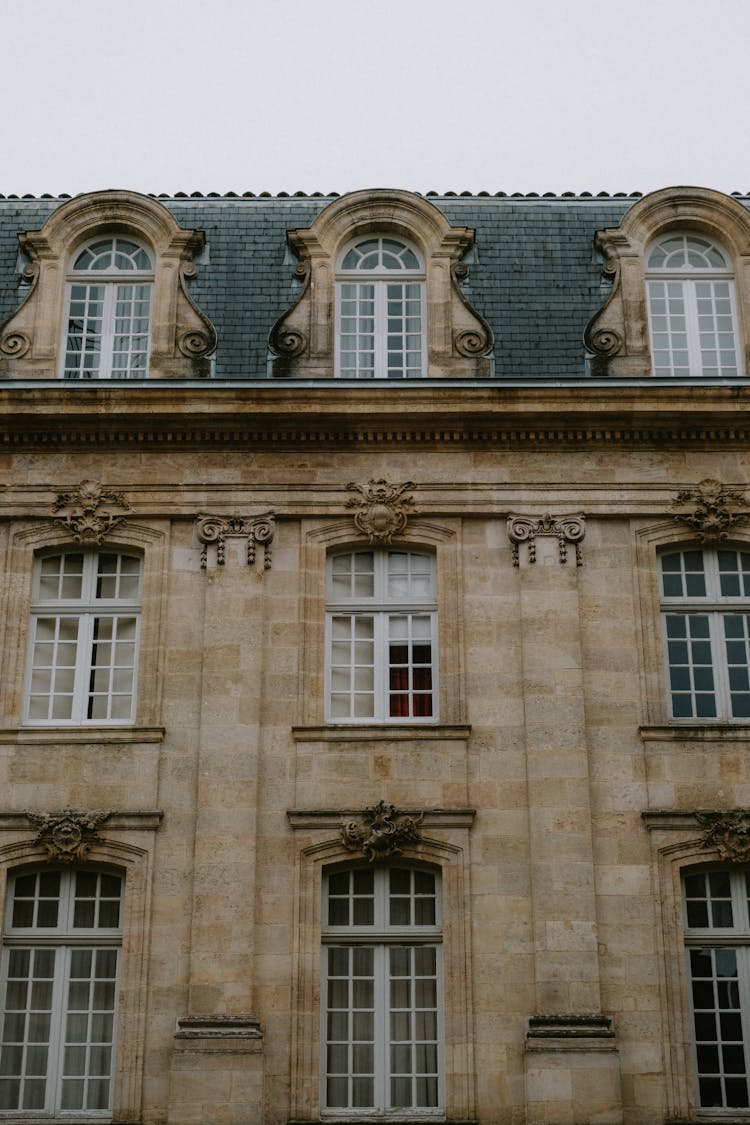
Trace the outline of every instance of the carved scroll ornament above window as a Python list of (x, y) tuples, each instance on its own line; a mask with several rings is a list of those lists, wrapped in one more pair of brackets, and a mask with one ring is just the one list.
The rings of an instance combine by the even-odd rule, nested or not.
[(341, 839), (349, 851), (360, 851), (370, 863), (400, 854), (404, 846), (410, 843), (418, 842), (421, 838), (419, 827), (422, 817), (409, 815), (397, 809), (394, 805), (381, 800), (376, 805), (366, 808), (359, 817), (346, 821), (341, 827)]
[[(712, 543), (724, 541), (737, 524), (750, 518), (750, 503), (741, 491), (723, 486), (718, 480), (706, 478), (693, 488), (680, 490), (677, 494), (672, 505), (675, 512), (675, 518), (687, 524), (697, 532), (700, 543)], [(690, 504), (690, 508), (687, 512), (678, 509)]]
[(408, 481), (401, 485), (389, 485), (385, 479), (371, 480), (366, 487), (350, 482), (346, 488), (360, 493), (360, 497), (347, 500), (345, 507), (354, 510), (354, 522), (358, 531), (367, 537), (371, 544), (390, 544), (394, 536), (402, 533), (406, 528), (408, 517), (415, 512), (413, 497), (403, 495), (407, 490), (414, 488), (413, 482)]
[(61, 863), (79, 863), (85, 861), (91, 846), (101, 840), (98, 831), (99, 826), (113, 815), (112, 811), (90, 812), (67, 808), (57, 813), (47, 814), (25, 813), (26, 818), (38, 829), (34, 842), (45, 848), (48, 862)]
[(52, 512), (56, 513), (68, 509), (63, 516), (58, 517), (56, 521), (70, 532), (75, 541), (87, 545), (100, 544), (103, 538), (123, 523), (124, 517), (107, 509), (113, 506), (123, 511), (130, 511), (130, 506), (122, 493), (106, 490), (98, 481), (83, 479), (75, 490), (58, 494), (52, 506)]

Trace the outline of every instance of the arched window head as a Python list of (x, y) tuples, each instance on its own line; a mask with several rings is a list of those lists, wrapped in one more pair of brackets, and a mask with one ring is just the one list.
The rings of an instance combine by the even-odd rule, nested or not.
[(63, 374), (65, 378), (143, 378), (148, 372), (153, 271), (152, 259), (145, 247), (129, 239), (115, 237), (92, 242), (74, 255), (69, 272)]
[(731, 377), (740, 374), (737, 341), (734, 278), (730, 261), (722, 248), (707, 238), (689, 233), (673, 232), (657, 241), (648, 251), (646, 265), (648, 304), (653, 370), (655, 375), (670, 376), (702, 375)]
[(416, 252), (404, 242), (385, 237), (376, 237), (357, 241), (344, 252), (338, 273), (337, 292), (337, 374), (343, 378), (411, 378), (425, 374), (424, 271)]

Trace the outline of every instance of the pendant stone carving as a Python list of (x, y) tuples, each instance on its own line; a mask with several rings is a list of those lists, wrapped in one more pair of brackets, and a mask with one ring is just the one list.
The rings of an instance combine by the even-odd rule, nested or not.
[(347, 849), (351, 851), (361, 851), (370, 863), (400, 854), (405, 844), (419, 841), (421, 837), (418, 827), (424, 814), (414, 817), (398, 810), (394, 805), (381, 800), (375, 805), (366, 808), (358, 818), (347, 821), (341, 827), (341, 837)]
[(53, 514), (68, 508), (65, 515), (58, 517), (56, 521), (66, 528), (77, 542), (88, 544), (100, 544), (105, 535), (112, 531), (124, 521), (124, 517), (105, 510), (102, 505), (113, 505), (124, 511), (129, 511), (130, 507), (122, 493), (107, 490), (97, 480), (83, 479), (75, 491), (58, 493), (52, 507)]
[(246, 561), (251, 567), (255, 564), (257, 547), (261, 547), (263, 551), (263, 570), (269, 570), (272, 564), (272, 554), (271, 545), (274, 537), (275, 525), (275, 518), (272, 511), (258, 516), (246, 517), (236, 515), (225, 517), (202, 514), (198, 515), (197, 536), (202, 545), (201, 554), (201, 568), (206, 569), (208, 565), (208, 547), (213, 544), (216, 549), (216, 566), (224, 566), (226, 559), (226, 538), (246, 538)]
[(748, 500), (739, 489), (725, 488), (720, 481), (707, 477), (694, 488), (681, 490), (677, 493), (672, 505), (673, 509), (686, 504), (694, 505), (690, 512), (675, 512), (676, 518), (686, 523), (697, 531), (699, 540), (704, 543), (724, 541), (737, 522), (748, 519), (748, 513), (741, 510), (749, 508)]
[(528, 546), (528, 561), (531, 565), (536, 562), (536, 538), (544, 536), (557, 538), (560, 564), (566, 564), (568, 545), (574, 545), (576, 566), (580, 567), (582, 563), (581, 543), (585, 535), (585, 516), (581, 514), (553, 517), (548, 513), (540, 518), (509, 515), (507, 521), (507, 531), (512, 547), (512, 563), (516, 567), (520, 566), (519, 549), (521, 542), (526, 542)]
[(371, 544), (390, 544), (394, 536), (403, 532), (406, 526), (409, 515), (414, 513), (414, 497), (403, 495), (406, 491), (415, 487), (413, 482), (408, 481), (400, 485), (390, 485), (385, 479), (369, 480), (368, 486), (364, 486), (351, 482), (347, 485), (347, 489), (361, 493), (360, 497), (347, 499), (346, 508), (354, 510), (354, 523), (359, 532), (367, 537)]
[(47, 861), (66, 864), (85, 861), (92, 844), (101, 840), (97, 830), (99, 826), (114, 814), (110, 811), (92, 813), (68, 808), (57, 813), (49, 814), (37, 814), (27, 811), (24, 815), (39, 830), (33, 842), (44, 847), (47, 853)]

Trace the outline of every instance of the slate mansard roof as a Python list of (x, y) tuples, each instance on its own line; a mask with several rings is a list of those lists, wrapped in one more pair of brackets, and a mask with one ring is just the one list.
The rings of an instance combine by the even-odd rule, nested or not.
[[(461, 289), (472, 307), (487, 321), (494, 334), (495, 375), (499, 378), (582, 378), (590, 374), (583, 342), (583, 330), (611, 292), (611, 280), (602, 275), (602, 256), (593, 243), (597, 230), (616, 227), (638, 197), (549, 197), (429, 196), (429, 201), (441, 211), (451, 225), (473, 228), (476, 242), (465, 259), (469, 271)], [(287, 245), (286, 231), (307, 227), (335, 197), (158, 197), (182, 227), (204, 231), (206, 247), (197, 259), (198, 273), (190, 288), (191, 297), (215, 326), (218, 340), (213, 373), (219, 379), (260, 379), (268, 377), (268, 333), (299, 294), (299, 282), (292, 277), (295, 259)], [(0, 325), (17, 308), (25, 292), (21, 271), (25, 262), (19, 250), (18, 234), (39, 228), (64, 199), (0, 198)], [(750, 198), (734, 196), (738, 203), (750, 210)]]

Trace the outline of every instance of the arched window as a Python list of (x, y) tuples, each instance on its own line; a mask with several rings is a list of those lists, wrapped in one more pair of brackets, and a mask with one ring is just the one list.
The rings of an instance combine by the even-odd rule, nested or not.
[(689, 549), (661, 555), (661, 601), (667, 659), (672, 717), (680, 719), (750, 719), (750, 551), (723, 549)]
[(699, 1108), (704, 1109), (750, 1109), (750, 1054), (750, 878), (747, 871), (718, 869), (685, 874), (683, 879), (685, 928), (694, 1036), (694, 1053)]
[(400, 866), (338, 869), (325, 875), (323, 912), (322, 1033), (323, 1052), (321, 1105), (329, 1114), (392, 1114), (396, 1112), (423, 1115), (440, 1112), (442, 1101), (442, 991), (440, 885), (434, 871)]
[(360, 550), (334, 555), (328, 560), (328, 663), (328, 718), (332, 721), (378, 721), (435, 719), (437, 710), (436, 678), (437, 624), (434, 560), (431, 555), (401, 550)]
[(737, 316), (732, 266), (724, 250), (706, 237), (678, 232), (660, 238), (647, 252), (646, 271), (653, 372), (662, 376), (685, 376), (694, 375), (731, 377), (741, 374), (737, 340)]
[(75, 255), (68, 273), (68, 297), (63, 374), (65, 378), (138, 378), (147, 376), (150, 338), (150, 314), (154, 274), (151, 256), (143, 246), (129, 239), (118, 237), (94, 241)]
[(345, 252), (340, 262), (337, 287), (338, 317), (336, 369), (341, 378), (410, 378), (423, 376), (425, 369), (424, 293), (424, 268), (415, 251), (403, 242), (388, 237), (376, 237), (358, 241)]
[(52, 723), (131, 723), (134, 711), (142, 563), (141, 557), (104, 551), (72, 551), (38, 557), (35, 567), (26, 715), (29, 722)]
[(122, 877), (114, 873), (92, 869), (66, 870), (45, 869), (41, 871), (17, 873), (10, 883), (3, 941), (0, 1058), (0, 1111), (37, 1111), (37, 1115), (68, 1115), (78, 1113), (100, 1117), (110, 1112), (121, 926)]

